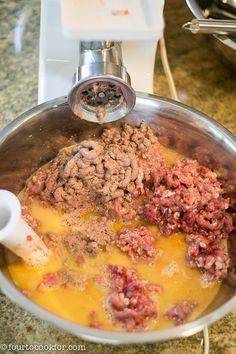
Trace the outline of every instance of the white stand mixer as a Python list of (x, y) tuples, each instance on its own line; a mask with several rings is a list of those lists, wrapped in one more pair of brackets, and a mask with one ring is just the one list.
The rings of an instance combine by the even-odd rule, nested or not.
[[(153, 93), (153, 75), (157, 42), (162, 35), (164, 25), (163, 14), (163, 0), (96, 0), (41, 0), (41, 9), (40, 49), (39, 70), (39, 90), (38, 99), (40, 103), (59, 96), (67, 95), (70, 90), (69, 103), (74, 113), (87, 120), (98, 122), (106, 122), (118, 119), (127, 114), (133, 107), (135, 103), (135, 95), (133, 89)], [(75, 85), (71, 91), (73, 76), (75, 72)], [(129, 73), (132, 79), (132, 88), (130, 84)], [(123, 65), (123, 57), (126, 67)], [(122, 40), (122, 51), (120, 44)]]

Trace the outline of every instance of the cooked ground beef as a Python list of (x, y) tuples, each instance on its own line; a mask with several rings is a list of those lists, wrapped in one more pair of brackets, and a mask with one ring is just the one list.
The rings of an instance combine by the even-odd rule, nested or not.
[(169, 320), (172, 320), (174, 324), (175, 325), (179, 325), (183, 323), (186, 319), (188, 319), (196, 307), (197, 305), (196, 303), (192, 303), (187, 301), (183, 301), (183, 302), (178, 304), (174, 304), (171, 308), (164, 313), (164, 317)]
[(88, 194), (81, 180), (75, 177), (67, 178), (64, 174), (64, 169), (71, 157), (72, 152), (70, 148), (65, 148), (60, 151), (55, 159), (47, 166), (37, 172), (28, 183), (26, 190), (27, 195), (32, 196), (38, 196), (45, 206), (53, 206), (64, 209), (68, 206), (85, 210), (89, 208), (91, 202)]
[(42, 281), (38, 286), (38, 290), (42, 291), (50, 289), (56, 289), (60, 287), (61, 286), (72, 288), (76, 288), (82, 291), (85, 290), (86, 286), (87, 276), (85, 275), (81, 275), (73, 271), (66, 269), (62, 269), (56, 272), (49, 272), (45, 274), (44, 275)]
[(61, 150), (55, 159), (45, 168), (37, 172), (28, 184), (27, 189), (28, 195), (37, 195), (46, 204), (62, 208), (66, 205), (78, 209), (87, 210), (92, 205), (99, 212), (103, 213), (113, 214), (113, 202), (122, 198), (122, 204), (126, 203), (125, 212), (120, 208), (116, 208), (116, 212), (121, 212), (122, 217), (132, 217), (136, 212), (136, 206), (129, 206), (132, 202), (132, 200), (144, 192), (143, 183), (144, 174), (142, 161), (146, 161), (147, 166), (155, 161), (155, 165), (160, 165), (163, 160), (160, 144), (150, 128), (143, 122), (138, 129), (125, 124), (122, 128), (105, 129), (99, 141), (87, 140), (81, 142), (72, 149), (68, 148)]
[(186, 237), (187, 245), (187, 262), (191, 267), (200, 269), (203, 273), (204, 279), (208, 281), (216, 281), (225, 278), (227, 274), (227, 270), (229, 265), (229, 256), (227, 250), (221, 241), (216, 240), (202, 235), (191, 234)]
[(155, 239), (151, 231), (143, 226), (131, 229), (127, 228), (116, 234), (116, 243), (118, 247), (130, 257), (133, 262), (140, 260), (148, 261), (150, 262), (154, 260), (156, 251), (155, 250)]
[(132, 153), (137, 158), (138, 164), (138, 174), (134, 185), (129, 187), (128, 194), (126, 190), (124, 195), (117, 198), (108, 203), (108, 214), (113, 217), (129, 220), (133, 219), (141, 213), (142, 209), (139, 200), (135, 199), (139, 196), (144, 194), (144, 188), (143, 181), (145, 176), (148, 176), (153, 166), (161, 166), (165, 160), (161, 145), (159, 144), (158, 139), (150, 128), (143, 121), (139, 128), (134, 128), (127, 124), (124, 125), (122, 129), (115, 128), (104, 129), (102, 136), (104, 143), (112, 150), (114, 147), (119, 146), (125, 155)]
[(112, 228), (112, 222), (106, 219), (106, 217), (90, 216), (86, 222), (77, 225), (77, 230), (73, 232), (70, 232), (64, 235), (64, 243), (69, 252), (76, 257), (85, 255), (90, 256), (96, 256), (99, 251), (103, 251), (108, 250), (111, 244), (114, 239), (115, 234)]
[(157, 318), (157, 310), (154, 302), (146, 293), (146, 289), (147, 281), (140, 280), (134, 272), (127, 268), (122, 266), (116, 266), (110, 265), (108, 268), (110, 279), (109, 285), (112, 291), (106, 300), (105, 306), (112, 319), (113, 325), (122, 324), (127, 331), (139, 331), (147, 329), (149, 321)]
[(162, 152), (162, 148), (158, 141), (158, 138), (154, 134), (152, 130), (146, 123), (142, 122), (139, 128), (135, 128), (125, 123), (122, 129), (116, 128), (112, 128), (104, 129), (102, 136), (103, 142), (107, 145), (117, 145), (122, 146), (122, 150), (125, 152), (131, 152), (145, 159), (151, 160), (154, 156), (157, 160), (162, 161), (164, 158)]
[(139, 171), (137, 158), (134, 153), (124, 153), (122, 149), (119, 145), (109, 146), (104, 146), (100, 143), (92, 141), (83, 141), (73, 149), (74, 156), (69, 160), (64, 170), (65, 176), (69, 178), (74, 177), (79, 178), (83, 183), (87, 187), (91, 190), (96, 192), (104, 201), (108, 201), (124, 195), (125, 190), (131, 192), (134, 187), (135, 189), (135, 180), (137, 179)]
[(232, 217), (226, 211), (229, 205), (229, 199), (223, 197), (224, 190), (222, 188), (220, 183), (217, 179), (216, 174), (206, 167), (202, 166), (196, 160), (185, 160), (176, 162), (173, 166), (165, 167), (152, 171), (151, 177), (147, 184), (147, 197), (144, 209), (144, 217), (149, 223), (160, 225), (160, 232), (165, 235), (169, 235), (176, 232), (183, 231), (187, 233), (197, 233), (217, 237), (225, 237), (232, 231)]

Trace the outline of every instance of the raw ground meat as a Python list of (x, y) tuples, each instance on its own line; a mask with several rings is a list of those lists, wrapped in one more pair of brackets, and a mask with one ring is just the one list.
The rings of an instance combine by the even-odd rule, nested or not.
[(95, 283), (98, 288), (102, 288), (103, 289), (108, 286), (108, 282), (107, 278), (105, 274), (106, 274), (106, 269), (101, 269), (101, 273), (100, 274), (96, 274), (93, 278), (93, 279)]
[(123, 252), (127, 253), (133, 262), (140, 260), (151, 262), (153, 262), (156, 254), (155, 247), (155, 239), (151, 231), (142, 225), (141, 227), (130, 229), (132, 228), (126, 228), (117, 233), (116, 238), (116, 244)]
[(96, 311), (91, 311), (88, 316), (89, 326), (90, 327), (98, 329), (101, 329), (103, 327), (102, 323), (97, 320), (97, 315)]
[(223, 197), (224, 192), (219, 181), (217, 179), (216, 174), (206, 167), (200, 165), (196, 160), (185, 160), (181, 161), (177, 161), (173, 166), (157, 169), (152, 171), (151, 178), (147, 182), (147, 198), (145, 202), (144, 213), (144, 217), (148, 222), (159, 225), (161, 234), (168, 235), (181, 231), (188, 233), (195, 233), (215, 237), (225, 237), (232, 231), (232, 218), (230, 214), (225, 211), (229, 205), (229, 199)]
[(149, 321), (157, 319), (157, 312), (156, 305), (152, 299), (146, 294), (147, 288), (146, 290), (147, 281), (140, 280), (134, 272), (126, 267), (109, 265), (108, 268), (110, 279), (109, 286), (112, 292), (108, 296), (106, 300), (105, 306), (112, 319), (114, 325), (120, 324), (124, 326), (125, 330), (130, 331), (141, 331), (148, 328)]
[(197, 305), (196, 303), (192, 303), (187, 301), (183, 301), (183, 302), (178, 304), (174, 304), (171, 308), (164, 313), (164, 317), (169, 320), (172, 320), (175, 326), (176, 325), (181, 325), (187, 319), (188, 319), (196, 307)]
[(77, 230), (68, 233), (64, 235), (63, 239), (66, 247), (69, 252), (76, 257), (85, 255), (90, 256), (96, 256), (99, 251), (107, 251), (114, 239), (115, 234), (112, 228), (113, 223), (105, 217), (91, 216), (83, 223), (76, 225)]
[(162, 294), (164, 290), (162, 286), (157, 284), (148, 284), (147, 287), (148, 291), (160, 294)]
[(82, 291), (85, 290), (86, 286), (87, 276), (85, 275), (81, 275), (73, 271), (66, 269), (62, 269), (56, 272), (49, 272), (43, 275), (43, 277), (42, 282), (38, 285), (38, 290), (42, 291), (52, 289), (56, 289), (60, 287), (60, 286), (78, 289)]
[(200, 269), (202, 272), (205, 280), (209, 281), (207, 282), (216, 281), (225, 278), (227, 274), (227, 270), (229, 266), (229, 256), (227, 250), (222, 242), (202, 235), (191, 234), (186, 236), (187, 246), (187, 261), (190, 266), (191, 267)]
[[(164, 160), (160, 144), (150, 128), (143, 122), (139, 128), (134, 128), (126, 124), (121, 128), (105, 129), (99, 141), (87, 140), (81, 142), (72, 148), (68, 148), (62, 149), (54, 160), (46, 167), (37, 172), (33, 177), (29, 183), (26, 191), (29, 196), (37, 196), (47, 205), (65, 209), (65, 205), (85, 211), (92, 208), (103, 214), (108, 213), (109, 215), (118, 214), (124, 218), (132, 218), (136, 213), (136, 205), (132, 205), (133, 199), (144, 193), (143, 183), (144, 173), (143, 168), (145, 160), (145, 171), (154, 161), (158, 167)], [(115, 201), (122, 199), (122, 207), (113, 206)]]
[(29, 298), (31, 298), (31, 294), (32, 295), (30, 290), (28, 289), (22, 289), (21, 292), (23, 295)]

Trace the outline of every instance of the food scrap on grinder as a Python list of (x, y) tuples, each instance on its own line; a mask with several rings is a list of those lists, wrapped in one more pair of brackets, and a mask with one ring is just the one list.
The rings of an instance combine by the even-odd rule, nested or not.
[[(69, 230), (60, 235), (48, 234), (43, 236), (48, 246), (56, 249), (60, 241), (69, 254), (77, 259), (77, 264), (84, 268), (86, 257), (96, 258), (99, 254), (109, 252), (114, 246), (130, 260), (133, 266), (140, 263), (152, 267), (158, 260), (158, 239), (163, 238), (174, 238), (177, 233), (185, 233), (186, 255), (186, 265), (200, 271), (205, 282), (216, 282), (226, 277), (229, 264), (229, 258), (226, 241), (233, 228), (232, 216), (229, 211), (230, 201), (217, 175), (214, 171), (194, 160), (181, 158), (171, 163), (167, 162), (163, 146), (159, 142), (150, 127), (143, 122), (138, 128), (125, 124), (120, 128), (105, 128), (99, 138), (81, 141), (76, 146), (63, 148), (51, 162), (36, 172), (26, 185), (24, 215), (37, 228), (37, 222), (30, 218), (28, 206), (33, 198), (37, 198), (43, 206), (53, 208), (61, 213), (63, 222)], [(129, 331), (140, 331), (149, 329), (151, 323), (157, 322), (160, 317), (178, 326), (191, 317), (198, 304), (187, 300), (172, 304), (167, 311), (159, 312), (153, 293), (161, 294), (166, 291), (160, 284), (151, 284), (131, 268), (118, 264), (108, 264), (102, 275), (97, 273), (95, 282), (104, 292), (104, 307), (107, 317), (114, 327)], [(45, 274), (39, 286), (40, 292), (61, 287), (76, 288), (82, 291), (86, 288), (89, 280), (86, 276), (77, 274), (67, 267)], [(92, 311), (88, 317), (89, 326), (97, 328), (103, 328), (96, 311)], [(121, 229), (113, 227), (117, 222), (122, 224)], [(80, 215), (88, 215), (81, 221)], [(151, 229), (153, 224), (158, 229)]]

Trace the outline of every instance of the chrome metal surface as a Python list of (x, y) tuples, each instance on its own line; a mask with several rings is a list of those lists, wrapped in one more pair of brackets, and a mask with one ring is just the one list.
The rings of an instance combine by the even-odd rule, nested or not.
[[(236, 39), (227, 36), (217, 35), (212, 35), (212, 44), (214, 48), (220, 55), (224, 59), (226, 63), (230, 63), (230, 65), (236, 70)], [(208, 10), (208, 7), (215, 6), (214, 0), (185, 0), (188, 6), (192, 13), (196, 18), (203, 19), (211, 16), (211, 11)], [(218, 13), (216, 15), (219, 17), (222, 10), (217, 8)], [(232, 15), (231, 19), (235, 19), (235, 14), (229, 12), (230, 15)], [(228, 18), (223, 15), (224, 16), (220, 18)]]
[[(60, 148), (88, 138), (95, 138), (100, 135), (103, 127), (101, 125), (82, 120), (73, 115), (67, 103), (67, 98), (63, 97), (40, 105), (23, 114), (0, 131), (0, 188), (17, 193), (23, 188), (28, 177), (36, 170), (55, 156)], [(221, 166), (227, 171), (230, 181), (236, 188), (236, 138), (218, 123), (201, 113), (189, 107), (171, 100), (140, 93), (137, 97), (137, 101), (133, 110), (123, 119), (105, 126), (119, 126), (125, 122), (136, 126), (144, 119), (158, 135), (162, 144), (190, 157), (198, 158), (199, 162), (207, 161), (209, 166), (213, 168)], [(205, 326), (219, 319), (233, 309), (236, 305), (236, 297), (235, 293), (236, 283), (235, 274), (230, 273), (227, 279), (222, 285), (218, 295), (199, 318), (186, 324), (167, 329), (141, 333), (121, 333), (94, 329), (65, 320), (45, 310), (23, 295), (14, 285), (9, 274), (0, 270), (0, 287), (3, 292), (25, 309), (40, 318), (54, 325), (85, 339), (98, 342), (117, 344), (122, 343), (135, 343), (154, 342), (191, 335), (200, 331)], [(236, 248), (232, 238), (229, 243), (232, 264), (236, 267)], [(0, 253), (0, 266), (3, 271), (5, 263), (4, 253)]]
[(188, 22), (182, 26), (184, 29), (189, 30), (193, 33), (195, 34), (199, 33), (208, 34), (232, 35), (236, 36), (236, 21), (228, 20), (224, 20), (202, 19), (194, 19), (190, 22)]
[(121, 46), (119, 42), (81, 42), (80, 49), (80, 64), (75, 75), (75, 83), (69, 94), (68, 101), (73, 113), (83, 119), (99, 123), (110, 122), (121, 118), (131, 111), (135, 103), (135, 94), (131, 86), (129, 75), (122, 61), (122, 57)]

